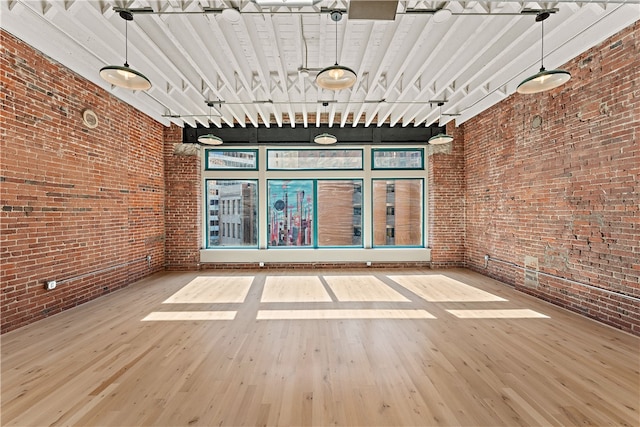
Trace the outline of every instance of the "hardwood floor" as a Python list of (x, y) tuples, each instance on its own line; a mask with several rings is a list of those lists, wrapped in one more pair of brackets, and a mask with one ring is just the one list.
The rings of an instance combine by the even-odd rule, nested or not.
[(110, 295), (2, 336), (1, 421), (3, 426), (94, 425), (127, 426), (309, 425), (376, 426), (519, 426), (550, 425), (639, 426), (640, 376), (640, 339), (539, 301), (480, 275), (463, 269), (436, 271), (266, 271), (255, 274), (237, 272), (161, 273)]

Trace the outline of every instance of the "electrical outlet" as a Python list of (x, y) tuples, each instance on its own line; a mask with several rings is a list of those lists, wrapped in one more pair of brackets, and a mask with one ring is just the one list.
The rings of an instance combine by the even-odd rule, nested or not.
[(46, 284), (46, 290), (52, 290), (56, 288), (57, 284), (58, 283), (54, 280), (50, 281), (47, 281)]
[(367, 261), (366, 264), (369, 268), (372, 264), (372, 262), (371, 261)]
[(264, 262), (259, 262), (259, 267), (264, 267)]

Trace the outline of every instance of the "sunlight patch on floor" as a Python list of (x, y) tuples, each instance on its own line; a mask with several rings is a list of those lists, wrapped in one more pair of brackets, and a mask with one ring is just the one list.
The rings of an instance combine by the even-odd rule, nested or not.
[(264, 303), (277, 302), (331, 302), (332, 300), (328, 292), (327, 292), (318, 276), (267, 276), (265, 283), (263, 293), (260, 301)]
[(392, 280), (424, 299), (430, 302), (477, 302), (500, 301), (508, 301), (500, 297), (490, 293), (465, 284), (444, 275), (435, 274), (433, 275), (407, 275), (387, 276)]
[(327, 309), (323, 310), (262, 310), (258, 311), (257, 320), (308, 320), (331, 319), (339, 319), (343, 320), (352, 319), (435, 319), (435, 316), (424, 310), (407, 310), (385, 309)]
[(445, 310), (455, 316), (462, 319), (506, 319), (529, 318), (548, 318), (550, 317), (540, 313), (529, 309), (485, 309), (483, 310), (478, 309), (474, 310)]
[(340, 302), (408, 302), (411, 301), (374, 276), (368, 275), (356, 276), (358, 275), (349, 275), (347, 276), (323, 276), (326, 281)]
[(204, 276), (198, 276), (162, 303), (240, 303), (244, 302), (253, 280), (253, 276), (231, 276), (227, 277), (221, 276), (212, 277)]
[(234, 320), (236, 316), (237, 311), (180, 311), (178, 312), (153, 312), (146, 316), (142, 321), (181, 321), (204, 320), (208, 321), (211, 320)]

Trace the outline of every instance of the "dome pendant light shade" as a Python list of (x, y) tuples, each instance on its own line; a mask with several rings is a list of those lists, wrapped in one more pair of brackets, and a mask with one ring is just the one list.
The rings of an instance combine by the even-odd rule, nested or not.
[(337, 138), (333, 135), (327, 133), (323, 133), (314, 137), (314, 142), (318, 144), (325, 145), (329, 145), (334, 144), (337, 142)]
[(151, 88), (151, 83), (149, 79), (141, 73), (129, 67), (128, 60), (128, 21), (134, 20), (131, 12), (124, 10), (119, 12), (120, 17), (125, 20), (125, 61), (124, 66), (111, 65), (101, 68), (99, 73), (101, 78), (113, 85), (133, 90), (147, 90)]
[(147, 90), (151, 88), (151, 84), (148, 78), (141, 73), (130, 68), (126, 62), (123, 66), (112, 65), (103, 67), (100, 71), (100, 75), (104, 80), (113, 85), (133, 90)]
[(336, 64), (320, 71), (316, 78), (316, 83), (322, 88), (330, 90), (340, 90), (349, 88), (353, 86), (357, 79), (356, 73), (352, 70), (346, 67)]
[[(433, 145), (441, 145), (449, 143), (455, 139), (453, 137), (444, 133), (440, 133), (428, 139), (428, 144)], [(442, 107), (445, 103), (441, 101), (436, 104), (439, 106), (439, 121), (442, 117)]]
[(553, 89), (565, 83), (570, 80), (571, 74), (564, 70), (550, 70), (548, 71), (543, 68), (541, 68), (540, 72), (526, 79), (518, 85), (517, 92), (523, 94), (533, 94)]
[(198, 142), (204, 145), (219, 145), (223, 144), (223, 140), (220, 138), (212, 134), (205, 134), (207, 135), (202, 135), (198, 137)]
[(544, 21), (550, 16), (549, 12), (541, 12), (536, 15), (536, 22), (541, 22), (541, 67), (539, 72), (534, 75), (529, 77), (520, 83), (515, 91), (522, 94), (533, 94), (553, 89), (560, 86), (570, 80), (571, 74), (567, 71), (558, 69), (556, 70), (545, 70), (543, 62), (544, 58)]
[[(219, 137), (212, 134), (206, 134), (198, 136), (197, 140), (200, 144), (207, 145), (219, 145), (223, 144), (223, 140)], [(212, 109), (214, 105), (214, 101), (204, 101), (209, 108), (209, 116), (211, 119), (212, 113)], [(209, 126), (210, 128), (210, 123)]]
[(440, 133), (428, 139), (428, 143), (431, 145), (439, 145), (446, 144), (452, 142), (454, 138), (451, 136), (446, 134)]
[(335, 65), (325, 68), (318, 73), (315, 80), (318, 86), (324, 89), (336, 91), (349, 88), (353, 86), (357, 80), (357, 76), (355, 72), (349, 68), (344, 66), (338, 65), (338, 37), (337, 22), (341, 20), (342, 16), (342, 12), (338, 11), (332, 11), (330, 17), (336, 24), (336, 58)]

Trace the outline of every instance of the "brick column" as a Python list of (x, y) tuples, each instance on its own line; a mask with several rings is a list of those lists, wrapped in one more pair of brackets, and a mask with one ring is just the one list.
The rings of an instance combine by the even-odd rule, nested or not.
[(431, 267), (464, 266), (465, 260), (465, 212), (464, 133), (462, 129), (449, 125), (447, 131), (454, 139), (450, 153), (435, 153), (430, 155), (428, 159), (428, 245), (431, 249)]
[(188, 144), (182, 144), (182, 129), (177, 126), (173, 125), (164, 130), (165, 185), (166, 189), (165, 210), (165, 221), (166, 233), (165, 254), (166, 270), (199, 270), (199, 251), (202, 245), (202, 207), (201, 162), (199, 146)]

